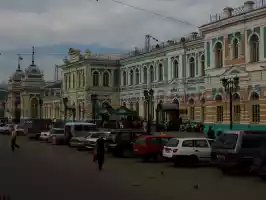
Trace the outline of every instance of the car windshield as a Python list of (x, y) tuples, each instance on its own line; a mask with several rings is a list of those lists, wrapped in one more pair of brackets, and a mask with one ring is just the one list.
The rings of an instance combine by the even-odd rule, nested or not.
[(52, 132), (52, 134), (64, 134), (64, 129), (53, 129)]
[(230, 133), (225, 133), (223, 134), (222, 134), (216, 138), (216, 140), (212, 143), (212, 147), (214, 148), (221, 149), (234, 149), (236, 145), (238, 137), (238, 134)]
[(105, 137), (107, 135), (104, 133), (95, 133), (91, 135), (91, 138), (96, 138)]
[(166, 146), (169, 147), (177, 147), (177, 146), (179, 142), (179, 140), (177, 139), (170, 139), (167, 144)]
[(96, 130), (96, 126), (94, 125), (75, 125), (74, 130), (77, 131), (95, 131)]
[(90, 135), (90, 133), (85, 131), (86, 132), (78, 132), (74, 135), (77, 137), (86, 137)]

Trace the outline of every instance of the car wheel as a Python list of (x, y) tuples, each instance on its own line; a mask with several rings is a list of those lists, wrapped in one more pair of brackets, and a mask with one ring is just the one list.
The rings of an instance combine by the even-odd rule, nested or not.
[(186, 164), (191, 167), (193, 167), (197, 165), (198, 161), (198, 157), (194, 155), (189, 156), (187, 157), (187, 161)]

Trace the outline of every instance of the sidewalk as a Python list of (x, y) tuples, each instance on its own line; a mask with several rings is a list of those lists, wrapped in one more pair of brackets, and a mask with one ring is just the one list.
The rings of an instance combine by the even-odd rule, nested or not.
[[(182, 137), (205, 137), (205, 133), (188, 132), (180, 132), (170, 131), (172, 132), (167, 132), (168, 137), (169, 136)], [(155, 135), (159, 135), (162, 133), (160, 132), (155, 132)]]

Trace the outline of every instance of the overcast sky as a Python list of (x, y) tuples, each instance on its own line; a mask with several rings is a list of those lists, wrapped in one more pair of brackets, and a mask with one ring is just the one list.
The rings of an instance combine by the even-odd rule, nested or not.
[[(178, 19), (189, 22), (196, 26), (183, 24), (176, 21), (157, 16), (122, 5), (115, 3), (110, 0), (21, 0), (0, 0), (0, 51), (22, 49), (30, 49), (32, 45), (39, 46), (47, 46), (57, 44), (90, 44), (95, 43), (103, 46), (124, 49), (132, 49), (134, 46), (143, 47), (145, 34), (149, 33), (160, 41), (176, 38), (193, 31), (197, 29), (197, 25), (207, 22), (210, 14), (220, 13), (225, 6), (237, 7), (243, 5), (244, 0), (140, 0), (118, 0), (120, 1)], [(0, 80), (5, 80), (17, 66), (15, 57), (2, 55), (0, 59)], [(46, 55), (39, 56), (37, 63), (45, 71), (46, 79), (52, 79), (53, 65), (61, 59)], [(27, 60), (23, 62), (24, 69), (29, 64)]]

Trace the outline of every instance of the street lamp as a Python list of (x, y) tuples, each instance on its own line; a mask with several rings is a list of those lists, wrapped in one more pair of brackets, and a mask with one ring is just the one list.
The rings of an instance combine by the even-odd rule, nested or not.
[(233, 123), (233, 115), (232, 111), (233, 111), (232, 99), (232, 95), (233, 93), (238, 91), (239, 89), (239, 77), (236, 77), (232, 78), (225, 78), (221, 79), (222, 85), (224, 88), (226, 93), (229, 94), (230, 99), (229, 100), (230, 105), (229, 109), (230, 117), (230, 128), (232, 131)]
[(150, 134), (151, 132), (151, 124), (152, 126), (151, 119), (151, 109), (154, 109), (152, 108), (151, 107), (152, 104), (154, 91), (151, 89), (149, 90), (144, 90), (144, 92), (145, 102), (147, 103), (148, 111), (148, 122), (147, 133)]
[(67, 107), (68, 100), (69, 99), (65, 97), (64, 99), (63, 97), (64, 111), (64, 119), (65, 121), (67, 117), (67, 113), (68, 105)]
[(92, 109), (93, 121), (95, 125), (96, 123), (96, 106), (97, 98), (97, 94), (91, 94)]
[(39, 99), (39, 103), (40, 111), (40, 119), (42, 119), (42, 114), (43, 100), (41, 99)]

